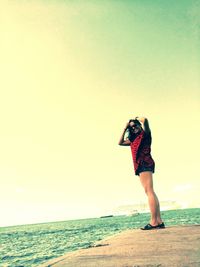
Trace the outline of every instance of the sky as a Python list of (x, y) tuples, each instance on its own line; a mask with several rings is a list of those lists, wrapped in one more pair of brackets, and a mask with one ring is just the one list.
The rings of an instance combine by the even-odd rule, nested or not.
[(119, 206), (148, 202), (138, 177), (134, 173), (130, 148), (118, 146), (118, 141), (127, 121), (136, 116), (144, 116), (148, 118), (153, 137), (152, 148), (152, 155), (156, 163), (156, 171), (154, 175), (154, 187), (160, 201), (176, 201), (185, 207), (200, 207), (199, 193), (200, 189), (199, 159), (200, 113), (200, 1), (190, 0), (166, 1), (156, 0), (110, 1), (28, 0), (2, 0), (0, 14), (0, 112), (1, 120), (0, 143), (0, 203), (1, 219), (0, 226), (6, 226), (102, 216), (111, 213)]

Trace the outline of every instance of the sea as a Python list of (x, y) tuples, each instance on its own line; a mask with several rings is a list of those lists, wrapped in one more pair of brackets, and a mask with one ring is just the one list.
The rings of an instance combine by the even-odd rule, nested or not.
[[(94, 245), (96, 242), (120, 232), (124, 230), (140, 228), (149, 222), (150, 214), (148, 213), (141, 213), (134, 216), (127, 216), (125, 215), (101, 218), (94, 218), (47, 223), (33, 224), (0, 228), (0, 267), (34, 267), (52, 259), (81, 248), (88, 248)], [(165, 222), (166, 226), (181, 225), (189, 225), (200, 224), (200, 208), (189, 209), (169, 210), (161, 212), (163, 221)]]

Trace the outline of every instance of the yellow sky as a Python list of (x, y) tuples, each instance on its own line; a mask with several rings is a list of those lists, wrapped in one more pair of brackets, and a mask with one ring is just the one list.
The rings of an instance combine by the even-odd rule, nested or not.
[[(146, 0), (142, 3), (130, 2), (126, 4), (122, 1), (95, 2), (86, 1), (84, 5), (79, 1), (25, 1), (3, 1), (1, 13), (0, 44), (1, 97), (0, 102), (1, 119), (0, 158), (0, 173), (1, 181), (0, 196), (2, 220), (0, 225), (9, 225), (60, 220), (97, 216), (110, 212), (119, 205), (144, 202), (146, 198), (139, 183), (138, 177), (134, 176), (131, 156), (129, 148), (118, 147), (117, 143), (126, 122), (134, 116), (145, 116), (149, 119), (153, 135), (152, 154), (156, 162), (155, 187), (160, 200), (175, 200), (199, 207), (198, 193), (200, 188), (198, 169), (199, 161), (199, 136), (200, 132), (199, 117), (200, 92), (199, 65), (198, 10), (195, 1), (181, 3), (171, 6), (159, 3), (150, 5)], [(144, 17), (148, 8), (149, 13)]]

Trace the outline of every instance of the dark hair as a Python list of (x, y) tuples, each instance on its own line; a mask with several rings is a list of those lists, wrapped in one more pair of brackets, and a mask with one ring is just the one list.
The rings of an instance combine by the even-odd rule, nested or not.
[[(128, 137), (131, 142), (133, 142), (136, 137), (136, 134), (133, 132), (132, 127), (129, 126), (127, 129), (128, 131)], [(130, 118), (129, 123), (131, 122), (135, 122), (133, 123), (137, 126), (141, 126), (140, 127), (142, 126), (139, 120), (135, 119), (131, 119)]]
[(129, 123), (131, 122), (135, 122), (133, 123), (137, 125), (137, 126), (141, 126), (141, 124), (139, 120), (135, 119), (131, 119), (130, 118)]

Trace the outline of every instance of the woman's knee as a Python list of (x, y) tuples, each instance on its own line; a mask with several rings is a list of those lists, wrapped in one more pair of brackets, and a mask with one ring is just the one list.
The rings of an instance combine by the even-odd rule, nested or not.
[(154, 194), (155, 195), (153, 187), (149, 186), (145, 186), (144, 188), (146, 195), (150, 195)]

